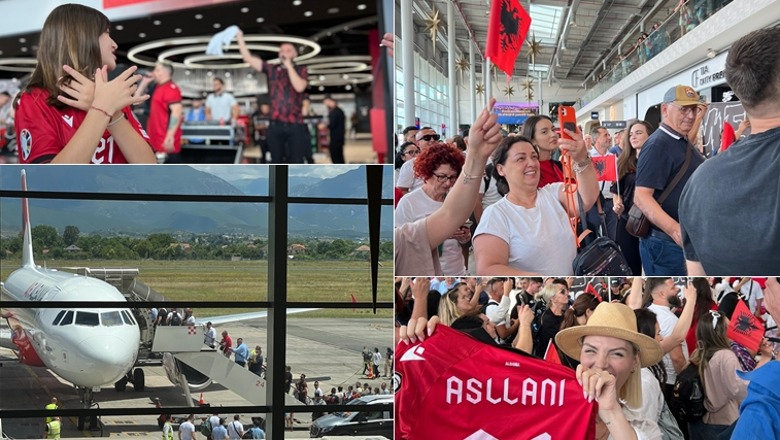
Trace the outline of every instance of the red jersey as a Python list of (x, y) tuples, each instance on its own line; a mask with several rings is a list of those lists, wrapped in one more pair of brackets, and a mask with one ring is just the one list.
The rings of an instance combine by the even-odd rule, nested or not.
[[(48, 105), (46, 101), (49, 96), (48, 90), (36, 88), (21, 95), (15, 117), (15, 124), (18, 135), (19, 155), (19, 163), (48, 163), (65, 147), (81, 125), (86, 117), (86, 112), (72, 107), (66, 107), (61, 109)], [(91, 162), (95, 164), (125, 164), (127, 161), (107, 128), (95, 150)], [(149, 138), (132, 112), (130, 107), (126, 107), (122, 111), (135, 130), (148, 142)]]
[[(178, 86), (171, 81), (157, 85), (151, 97), (150, 110), (147, 126), (149, 135), (153, 149), (157, 152), (164, 152), (163, 143), (168, 129), (170, 117), (170, 105), (182, 102), (182, 97), (181, 92)], [(174, 153), (179, 153), (181, 150), (181, 119), (184, 115), (182, 114), (174, 138)]]
[(421, 343), (408, 345), (402, 342), (398, 344), (395, 359), (395, 439), (516, 439), (535, 440), (594, 439), (597, 402), (589, 403), (583, 396), (582, 387), (578, 384), (573, 371), (560, 365), (554, 365), (512, 350), (486, 344), (445, 326), (438, 326), (431, 337)]
[(548, 160), (540, 161), (540, 179), (538, 184), (538, 188), (541, 188), (551, 183), (564, 182), (564, 177), (561, 163), (558, 161)]

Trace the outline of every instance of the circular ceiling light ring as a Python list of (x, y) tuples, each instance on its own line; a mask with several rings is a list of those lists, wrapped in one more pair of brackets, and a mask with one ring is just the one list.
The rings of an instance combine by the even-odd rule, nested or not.
[[(172, 47), (208, 43), (212, 37), (208, 36), (202, 37), (183, 37), (163, 39), (140, 44), (130, 49), (127, 54), (128, 59), (137, 64), (153, 67), (157, 61), (139, 57), (139, 55), (146, 51), (167, 47)], [(288, 43), (298, 46), (298, 50), (301, 46), (312, 49), (311, 51), (299, 50), (301, 53), (296, 59), (297, 63), (314, 57), (320, 53), (322, 49), (318, 43), (305, 38), (288, 35), (245, 35), (244, 40), (248, 42), (269, 42), (281, 44)], [(271, 64), (277, 64), (280, 62), (278, 58), (265, 61)], [(236, 44), (229, 47), (237, 48)]]
[(371, 56), (365, 55), (339, 55), (337, 56), (325, 56), (307, 60), (301, 62), (297, 62), (298, 65), (305, 65), (309, 66), (319, 64), (334, 62), (362, 62), (368, 64), (372, 61)]
[(316, 64), (312, 64), (308, 66), (308, 70), (309, 74), (336, 74), (353, 73), (366, 71), (370, 71), (371, 67), (367, 63), (346, 61), (344, 62), (336, 62)]
[[(226, 54), (222, 56), (205, 55), (204, 53), (207, 46), (203, 45), (198, 45), (194, 46), (187, 46), (164, 51), (159, 54), (157, 61), (180, 68), (191, 69), (212, 69), (247, 68), (251, 67), (246, 62), (230, 64), (197, 64), (194, 62), (188, 62), (189, 59), (195, 56), (202, 57), (209, 59), (242, 59), (241, 55), (237, 54)], [(258, 50), (275, 51), (279, 49), (274, 46), (266, 45), (254, 45), (247, 45), (251, 49)], [(199, 54), (185, 58), (183, 63), (169, 60), (168, 57), (191, 53)]]
[[(0, 58), (0, 70), (6, 71), (26, 73), (33, 72), (37, 63), (37, 59), (33, 58)], [(31, 67), (25, 67), (25, 65), (29, 66)]]
[(339, 86), (349, 84), (355, 85), (353, 84), (370, 83), (375, 79), (372, 74), (363, 73), (351, 74), (349, 79), (345, 79), (340, 75), (326, 75), (326, 79), (313, 78), (309, 80), (310, 85), (315, 86)]

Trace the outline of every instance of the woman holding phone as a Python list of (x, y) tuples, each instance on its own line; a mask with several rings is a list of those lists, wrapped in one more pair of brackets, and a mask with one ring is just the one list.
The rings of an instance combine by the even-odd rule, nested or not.
[(47, 18), (41, 32), (36, 66), (29, 83), (16, 98), (16, 125), (19, 138), (19, 158), (21, 163), (156, 163), (156, 158), (148, 142), (148, 137), (130, 109), (131, 105), (145, 101), (149, 95), (133, 96), (140, 75), (135, 75), (136, 67), (130, 67), (112, 80), (108, 81), (108, 72), (116, 68), (116, 44), (109, 35), (110, 23), (106, 16), (97, 10), (77, 4), (65, 4), (54, 9)]
[[(475, 232), (475, 237), (473, 241), (478, 275), (521, 276), (532, 274), (544, 274), (573, 275), (572, 263), (576, 255), (576, 246), (569, 219), (578, 215), (578, 201), (575, 196), (574, 206), (568, 207), (565, 185), (559, 181), (539, 189), (540, 171), (540, 151), (530, 139), (520, 136), (504, 138), (493, 154), (493, 174), (500, 191), (504, 190), (506, 195), (503, 199), (487, 208)], [(556, 141), (559, 147), (570, 155), (577, 180), (577, 188), (583, 203), (582, 209), (586, 211), (595, 203), (599, 190), (594, 169), (580, 133), (564, 129), (571, 139), (560, 139)]]

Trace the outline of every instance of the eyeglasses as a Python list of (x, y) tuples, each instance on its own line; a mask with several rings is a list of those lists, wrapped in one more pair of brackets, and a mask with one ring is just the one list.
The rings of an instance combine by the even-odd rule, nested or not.
[(721, 314), (719, 312), (715, 311), (710, 311), (711, 314), (713, 319), (713, 330), (716, 328), (718, 320), (721, 318)]
[(420, 140), (424, 140), (428, 142), (432, 141), (433, 140), (437, 141), (440, 140), (440, 135), (436, 134), (432, 135), (425, 135), (420, 138)]
[(439, 183), (444, 183), (448, 181), (450, 181), (454, 183), (457, 179), (457, 175), (452, 176), (433, 173)]
[(695, 115), (700, 114), (703, 110), (702, 108), (696, 105), (684, 106), (680, 106), (673, 104), (671, 104), (675, 107), (681, 112), (684, 114), (688, 114)]
[(409, 149), (404, 152), (405, 155), (410, 155), (415, 156), (419, 154), (420, 152), (420, 150), (416, 149)]

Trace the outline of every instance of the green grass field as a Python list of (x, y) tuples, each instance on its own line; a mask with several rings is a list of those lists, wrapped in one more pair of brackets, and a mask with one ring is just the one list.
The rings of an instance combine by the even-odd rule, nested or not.
[[(53, 260), (45, 263), (50, 268), (84, 267), (99, 268), (139, 268), (138, 280), (172, 300), (181, 301), (225, 301), (227, 306), (230, 301), (266, 301), (268, 297), (268, 261), (154, 261), (144, 260), (122, 261), (118, 260), (102, 261), (93, 260), (89, 261)], [(287, 288), (289, 301), (308, 301), (351, 302), (351, 294), (361, 303), (371, 301), (371, 289), (370, 266), (366, 261), (303, 261), (289, 260), (288, 266)], [(312, 312), (299, 316), (316, 317), (391, 317), (392, 310), (378, 310), (376, 315), (371, 309), (336, 309)], [(393, 300), (393, 267), (386, 263), (379, 270), (378, 301), (388, 302)], [(251, 310), (234, 308), (202, 309), (192, 304), (197, 317), (246, 312)], [(5, 280), (10, 273), (19, 267), (20, 260), (1, 260), (0, 265), (0, 279)], [(44, 265), (44, 261), (37, 259), (36, 264)]]

